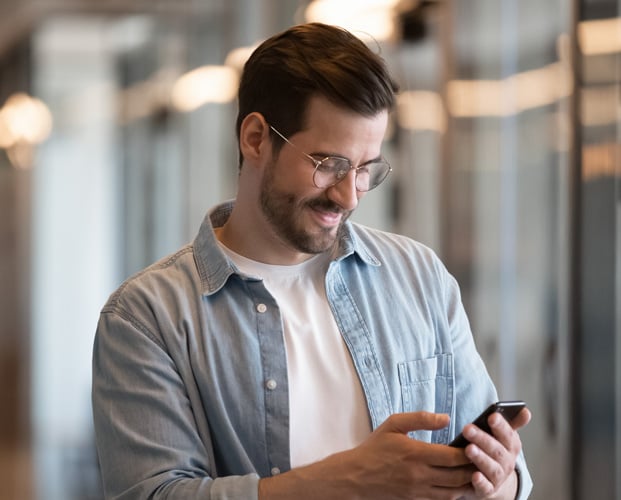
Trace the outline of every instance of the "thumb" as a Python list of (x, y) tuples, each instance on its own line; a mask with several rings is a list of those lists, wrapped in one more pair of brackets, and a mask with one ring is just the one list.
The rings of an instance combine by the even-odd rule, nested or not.
[(513, 429), (519, 429), (525, 426), (530, 422), (531, 418), (531, 414), (528, 408), (523, 408), (514, 419), (512, 419), (510, 423)]
[(387, 418), (385, 422), (378, 428), (378, 431), (387, 432), (392, 432), (405, 434), (411, 431), (420, 430), (437, 430), (446, 427), (450, 421), (449, 415), (422, 411), (410, 412), (393, 414)]

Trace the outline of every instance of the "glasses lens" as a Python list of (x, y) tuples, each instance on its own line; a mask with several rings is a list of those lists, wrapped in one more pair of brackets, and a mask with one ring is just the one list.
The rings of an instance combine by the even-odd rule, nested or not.
[(346, 176), (350, 169), (350, 165), (347, 160), (335, 157), (327, 157), (320, 160), (316, 166), (314, 177), (314, 181), (317, 187), (322, 188), (329, 187), (338, 183)]
[(390, 165), (384, 161), (364, 165), (357, 170), (356, 185), (357, 190), (363, 192), (369, 191), (373, 189), (383, 182), (391, 171)]
[[(345, 159), (334, 157), (327, 157), (317, 161), (314, 177), (314, 183), (319, 188), (326, 188), (334, 185), (340, 182), (348, 173), (351, 168), (349, 161)], [(356, 170), (356, 188), (358, 191), (365, 192), (375, 188), (385, 180), (391, 170), (390, 165), (384, 161), (377, 162), (366, 164)]]

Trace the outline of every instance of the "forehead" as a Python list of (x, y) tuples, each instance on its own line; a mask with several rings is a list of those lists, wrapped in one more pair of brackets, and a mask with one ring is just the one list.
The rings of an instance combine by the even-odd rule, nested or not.
[(359, 156), (361, 151), (373, 151), (375, 156), (379, 153), (387, 127), (388, 117), (388, 112), (384, 110), (373, 116), (366, 116), (335, 105), (325, 98), (321, 97), (311, 97), (306, 112), (304, 129), (294, 135), (297, 142), (307, 144), (316, 150), (351, 157), (346, 154)]

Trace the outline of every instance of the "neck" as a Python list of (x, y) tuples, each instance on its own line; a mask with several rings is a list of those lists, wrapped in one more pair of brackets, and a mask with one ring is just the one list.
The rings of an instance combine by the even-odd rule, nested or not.
[(241, 206), (236, 203), (230, 216), (224, 225), (214, 230), (217, 239), (230, 250), (249, 259), (259, 262), (276, 265), (291, 265), (298, 264), (311, 258), (315, 255), (301, 252), (293, 248), (276, 235), (268, 223), (258, 223), (256, 218), (245, 217)]

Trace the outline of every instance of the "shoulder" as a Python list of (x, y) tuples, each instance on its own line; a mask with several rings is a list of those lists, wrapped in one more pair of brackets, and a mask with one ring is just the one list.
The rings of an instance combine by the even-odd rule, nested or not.
[(363, 252), (367, 252), (374, 257), (380, 262), (393, 259), (403, 259), (423, 265), (444, 267), (442, 263), (434, 250), (422, 243), (404, 235), (381, 230), (373, 228), (357, 223), (352, 222), (349, 224), (350, 234), (356, 251)]
[(424, 244), (406, 236), (376, 229), (352, 222), (349, 228), (349, 233), (354, 251), (360, 257), (351, 262), (363, 262), (371, 266), (362, 266), (356, 265), (360, 272), (371, 272), (371, 268), (375, 268), (374, 278), (386, 286), (393, 286), (397, 283), (402, 287), (415, 289), (423, 292), (428, 298), (432, 295), (443, 301), (449, 296), (454, 294), (458, 287), (456, 282), (434, 250)]
[(200, 281), (196, 269), (192, 245), (186, 245), (178, 251), (159, 260), (128, 278), (112, 293), (102, 311), (136, 310), (142, 308), (151, 308), (153, 303), (163, 304), (178, 301), (180, 297), (187, 296), (191, 290), (198, 289)]

